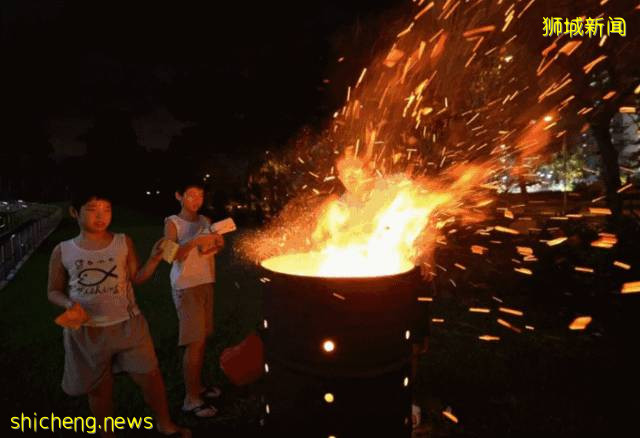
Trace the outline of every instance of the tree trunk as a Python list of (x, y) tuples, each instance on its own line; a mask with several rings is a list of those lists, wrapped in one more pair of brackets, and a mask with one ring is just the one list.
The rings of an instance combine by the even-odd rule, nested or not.
[(607, 204), (611, 210), (615, 218), (619, 218), (622, 213), (622, 203), (618, 190), (621, 185), (618, 158), (618, 152), (614, 147), (611, 141), (608, 121), (611, 119), (606, 119), (607, 123), (602, 122), (597, 125), (592, 125), (594, 135), (597, 141), (599, 150), (602, 158), (602, 176), (606, 191), (606, 196)]

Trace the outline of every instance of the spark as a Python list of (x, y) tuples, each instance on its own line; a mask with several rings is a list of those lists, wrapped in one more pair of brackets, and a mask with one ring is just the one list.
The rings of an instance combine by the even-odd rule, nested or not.
[(617, 190), (617, 193), (621, 193), (626, 190), (632, 187), (633, 185), (632, 183), (628, 183)]
[(640, 292), (640, 281), (635, 281), (637, 282), (628, 282), (623, 284), (621, 291), (621, 293), (625, 294), (628, 293), (635, 293)]
[(614, 266), (627, 270), (631, 269), (631, 265), (615, 260), (613, 263)]
[(477, 313), (490, 313), (490, 309), (486, 308), (483, 308), (471, 307), (467, 310), (470, 312)]
[(518, 316), (523, 316), (523, 312), (518, 310), (504, 307), (500, 307), (499, 310), (500, 311), (504, 313), (506, 313)]
[(532, 275), (533, 273), (530, 269), (524, 268), (514, 268), (514, 271), (527, 275)]
[(509, 234), (516, 235), (520, 234), (520, 232), (514, 229), (501, 226), (496, 226), (493, 228), (497, 231)]
[(433, 8), (434, 4), (434, 2), (432, 1), (419, 12), (414, 16), (414, 20), (416, 20), (416, 21), (432, 8)]
[(484, 33), (491, 32), (495, 30), (495, 26), (493, 25), (488, 25), (486, 26), (480, 27), (467, 31), (466, 31), (461, 35), (466, 38), (482, 33)]
[(560, 244), (566, 241), (567, 239), (567, 237), (558, 237), (560, 238), (553, 239), (546, 242), (548, 246), (555, 246)]
[(571, 330), (583, 330), (591, 323), (592, 319), (590, 316), (581, 316), (574, 319), (569, 326), (570, 331)]
[(455, 423), (458, 423), (459, 421), (457, 417), (450, 412), (446, 410), (441, 412), (443, 413), (442, 414), (450, 420)]
[(520, 328), (514, 326), (508, 322), (504, 320), (499, 318), (497, 321), (499, 324), (516, 332), (517, 333), (521, 333), (521, 329), (518, 329)]
[(590, 73), (593, 68), (598, 64), (608, 58), (607, 57), (606, 55), (602, 55), (600, 56), (584, 66), (583, 65), (583, 69), (585, 73), (586, 74)]

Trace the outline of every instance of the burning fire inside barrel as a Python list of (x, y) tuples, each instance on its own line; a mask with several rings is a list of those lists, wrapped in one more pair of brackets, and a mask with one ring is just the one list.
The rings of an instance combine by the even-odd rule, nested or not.
[(412, 428), (411, 413), (411, 375), (412, 333), (421, 313), (417, 298), (426, 287), (418, 263), (423, 252), (433, 246), (434, 230), (438, 209), (454, 207), (476, 177), (473, 167), (464, 170), (447, 193), (401, 175), (377, 177), (352, 156), (337, 162), (340, 178), (347, 190), (343, 196), (330, 198), (314, 212), (305, 230), (299, 229), (298, 237), (305, 237), (310, 245), (306, 251), (291, 252), (262, 259), (265, 289), (263, 301), (265, 360), (265, 425), (274, 436), (288, 436), (292, 428), (300, 431), (301, 436), (338, 437), (361, 436), (363, 430), (373, 427), (377, 433), (396, 437), (409, 436)]
[(315, 256), (308, 253), (276, 257), (261, 262), (270, 280), (265, 283), (264, 308), (265, 377), (266, 385), (265, 398), (266, 426), (270, 432), (285, 434), (299, 428), (299, 436), (357, 436), (364, 430), (373, 426), (375, 430), (394, 437), (409, 436), (411, 429), (411, 383), (410, 378), (411, 330), (416, 318), (418, 293), (422, 281), (419, 268), (408, 265), (405, 270), (391, 275), (346, 277), (301, 275), (288, 269), (294, 261), (300, 266), (312, 264)]

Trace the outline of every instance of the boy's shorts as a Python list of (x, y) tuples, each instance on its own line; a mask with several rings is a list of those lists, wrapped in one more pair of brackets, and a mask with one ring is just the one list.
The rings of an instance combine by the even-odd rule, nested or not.
[(205, 339), (213, 333), (213, 309), (214, 283), (207, 283), (185, 289), (173, 290), (172, 294), (179, 321), (179, 335), (178, 346), (184, 346)]
[(104, 327), (81, 326), (78, 330), (64, 329), (63, 336), (65, 355), (64, 371), (62, 383), (63, 390), (68, 394), (74, 396), (86, 394), (96, 387), (100, 383), (101, 379), (111, 371), (115, 373), (121, 372), (146, 374), (159, 367), (153, 344), (146, 319), (140, 314), (120, 323)]

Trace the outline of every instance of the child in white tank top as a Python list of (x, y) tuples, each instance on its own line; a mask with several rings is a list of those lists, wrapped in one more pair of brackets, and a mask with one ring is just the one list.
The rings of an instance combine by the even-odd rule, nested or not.
[(67, 309), (64, 315), (65, 327), (63, 333), (65, 360), (62, 387), (69, 395), (87, 395), (92, 412), (98, 424), (105, 424), (104, 419), (112, 416), (113, 372), (127, 372), (141, 388), (145, 399), (153, 412), (158, 431), (164, 435), (178, 434), (183, 437), (191, 436), (188, 429), (178, 427), (170, 418), (164, 385), (147, 322), (137, 306), (133, 292), (132, 283), (139, 284), (151, 277), (162, 257), (161, 240), (156, 243), (147, 262), (140, 268), (132, 241), (125, 234), (113, 234), (107, 230), (111, 220), (111, 203), (108, 196), (86, 182), (75, 196), (69, 213), (79, 222), (80, 234), (76, 237), (61, 243), (54, 248), (49, 264), (48, 297), (50, 302)]
[(215, 272), (215, 262), (214, 255), (225, 245), (221, 235), (209, 232), (210, 220), (198, 213), (204, 202), (204, 189), (200, 182), (190, 181), (179, 188), (175, 195), (181, 206), (180, 214), (169, 216), (165, 221), (165, 238), (176, 242), (179, 246), (172, 267), (170, 277), (173, 298), (179, 322), (179, 337), (178, 344), (185, 347), (183, 359), (183, 372), (186, 390), (182, 410), (202, 419), (215, 416), (218, 410), (204, 399), (220, 396), (219, 388), (203, 386), (202, 377), (206, 340), (213, 332), (213, 315)]

